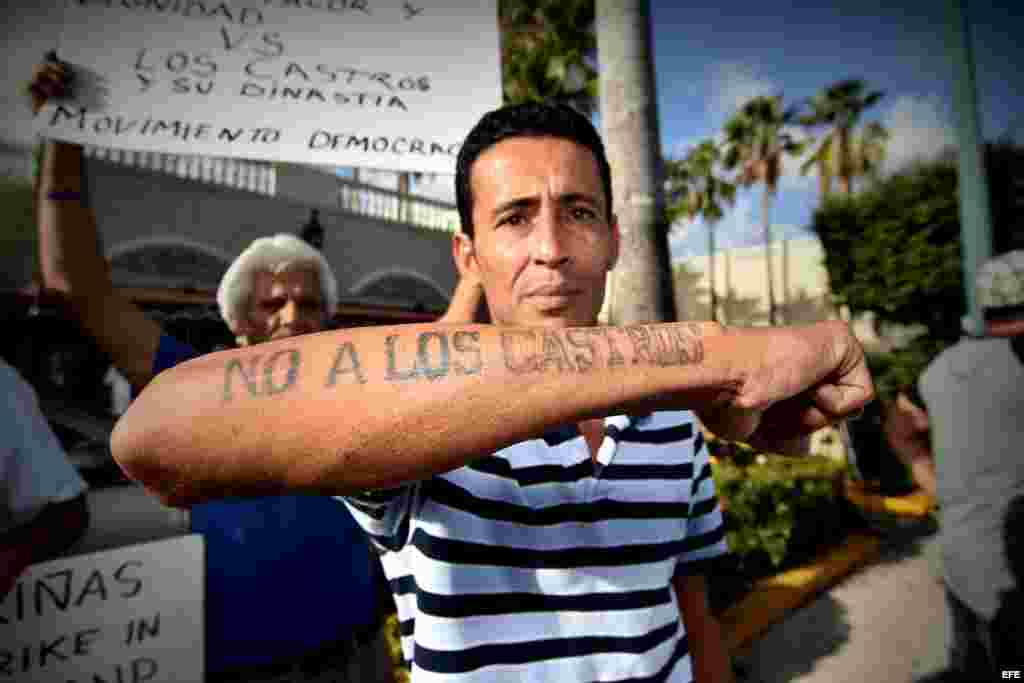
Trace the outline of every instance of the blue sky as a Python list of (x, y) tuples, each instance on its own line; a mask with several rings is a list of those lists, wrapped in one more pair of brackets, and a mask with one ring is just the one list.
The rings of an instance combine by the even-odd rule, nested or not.
[[(653, 0), (652, 13), (660, 127), (664, 155), (682, 155), (690, 145), (719, 132), (725, 120), (744, 100), (756, 95), (782, 93), (789, 103), (810, 96), (836, 80), (852, 77), (864, 78), (872, 89), (885, 90), (886, 96), (864, 116), (864, 121), (879, 120), (891, 130), (887, 168), (896, 168), (915, 157), (932, 155), (944, 144), (955, 140), (953, 65), (945, 46), (949, 33), (946, 0), (905, 0), (899, 3), (883, 3), (876, 0), (833, 0), (828, 3), (803, 2), (683, 4), (667, 0)], [(1006, 132), (1024, 112), (1024, 92), (1019, 69), (1024, 66), (1024, 49), (1012, 38), (1024, 34), (1024, 12), (999, 7), (996, 2), (971, 0), (969, 12), (977, 70), (979, 109), (983, 134), (993, 138)], [(803, 237), (817, 200), (815, 176), (800, 177), (796, 162), (784, 178), (770, 217), (777, 236)], [(721, 246), (760, 244), (760, 188), (740, 192), (736, 206), (728, 212), (718, 231)], [(707, 252), (707, 230), (699, 223), (678, 226), (670, 242), (676, 259)], [(1024, 140), (1024, 124), (1015, 137)]]
[[(862, 117), (864, 121), (880, 120), (891, 132), (886, 169), (897, 168), (916, 157), (927, 158), (956, 140), (955, 127), (953, 65), (945, 45), (949, 34), (947, 0), (846, 0), (752, 3), (747, 0), (686, 1), (652, 0), (652, 20), (662, 153), (681, 156), (688, 147), (719, 132), (728, 116), (750, 97), (781, 92), (789, 103), (812, 95), (839, 79), (864, 78), (870, 88), (885, 91), (885, 97)], [(987, 137), (1000, 136), (1018, 119), (1020, 125), (1016, 137), (1024, 142), (1024, 90), (1020, 73), (1024, 66), (1024, 47), (1013, 38), (1024, 35), (1024, 9), (1009, 10), (994, 0), (969, 0), (982, 132)], [(770, 214), (776, 237), (810, 237), (805, 230), (818, 200), (815, 176), (798, 176), (799, 162), (790, 165)], [(760, 188), (742, 190), (717, 231), (720, 247), (761, 244)], [(707, 253), (707, 231), (700, 222), (677, 225), (670, 242), (675, 259)], [(451, 198), (451, 178), (437, 182), (437, 196)]]

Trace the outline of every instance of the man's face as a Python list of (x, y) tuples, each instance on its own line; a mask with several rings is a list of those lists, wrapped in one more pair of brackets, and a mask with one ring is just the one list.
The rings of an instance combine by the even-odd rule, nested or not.
[(324, 306), (318, 274), (315, 269), (295, 269), (277, 274), (264, 271), (257, 274), (250, 300), (248, 323), (239, 330), (250, 344), (273, 340), (324, 330)]
[(619, 240), (617, 223), (607, 221), (608, 210), (596, 159), (590, 150), (572, 141), (546, 137), (520, 137), (504, 140), (481, 154), (471, 167), (470, 186), (473, 198), (474, 240), (458, 234), (453, 250), (461, 274), (473, 273), (482, 282), (492, 317), (497, 324), (554, 327), (595, 324), (602, 304), (607, 272), (617, 260)]

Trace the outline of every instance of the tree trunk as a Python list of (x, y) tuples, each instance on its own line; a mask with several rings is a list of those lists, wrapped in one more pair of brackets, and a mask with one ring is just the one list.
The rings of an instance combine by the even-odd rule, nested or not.
[(845, 128), (838, 129), (839, 147), (839, 172), (840, 189), (845, 195), (849, 196), (852, 191), (852, 177), (853, 173), (852, 162), (852, 152), (850, 144), (850, 131)]
[(774, 291), (774, 273), (772, 257), (772, 240), (770, 220), (770, 211), (772, 196), (771, 191), (766, 187), (762, 200), (762, 213), (763, 231), (765, 243), (765, 248), (767, 279), (767, 287), (769, 314), (769, 322), (772, 326), (776, 325), (776, 307)]
[(781, 322), (784, 324), (791, 324), (790, 280), (789, 259), (789, 245), (788, 240), (784, 237), (781, 242), (782, 248), (782, 284), (783, 288), (782, 295), (782, 307)]
[(631, 324), (675, 320), (669, 259), (652, 50), (649, 2), (645, 0), (596, 0), (598, 54), (601, 62), (600, 101), (604, 140), (611, 168), (614, 200), (613, 209), (618, 218), (622, 241), (618, 266), (609, 286), (608, 323)]
[(726, 324), (733, 324), (731, 317), (729, 302), (732, 294), (731, 265), (731, 250), (727, 249), (723, 254), (725, 265), (724, 279), (725, 281), (725, 299), (723, 302), (723, 322)]
[(716, 286), (716, 273), (715, 268), (716, 254), (715, 231), (715, 221), (708, 221), (709, 241), (709, 265), (710, 297), (711, 307), (710, 314), (712, 321), (718, 322), (717, 312), (718, 308)]
[(832, 192), (832, 175), (825, 160), (822, 159), (818, 161), (819, 187), (823, 201)]

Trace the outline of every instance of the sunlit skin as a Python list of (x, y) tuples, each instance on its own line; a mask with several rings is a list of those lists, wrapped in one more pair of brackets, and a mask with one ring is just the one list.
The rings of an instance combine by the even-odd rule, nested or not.
[(609, 223), (607, 203), (595, 157), (588, 148), (564, 139), (544, 137), (517, 137), (500, 142), (479, 156), (471, 168), (470, 184), (474, 198), (473, 215), (474, 239), (458, 234), (453, 249), (461, 275), (475, 277), (482, 283), (493, 320), (498, 324), (551, 327), (594, 325), (603, 301), (607, 273), (618, 258), (619, 230), (614, 219)]
[(322, 331), (326, 321), (323, 298), (317, 271), (313, 269), (295, 269), (277, 274), (264, 271), (257, 274), (254, 280), (247, 321), (238, 325), (235, 331), (242, 345), (251, 344)]

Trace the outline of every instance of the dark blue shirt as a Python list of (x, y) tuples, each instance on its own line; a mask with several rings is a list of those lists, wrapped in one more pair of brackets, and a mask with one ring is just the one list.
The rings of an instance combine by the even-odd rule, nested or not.
[[(329, 497), (282, 496), (262, 498), (227, 500), (198, 505), (191, 508), (191, 529), (204, 536), (206, 549), (206, 671), (216, 672), (235, 667), (260, 665), (280, 658), (293, 657), (352, 634), (353, 629), (371, 624), (378, 608), (374, 578), (376, 557), (372, 556), (366, 538), (343, 504)], [(154, 374), (201, 355), (195, 349), (166, 334), (161, 339), (154, 363)]]

